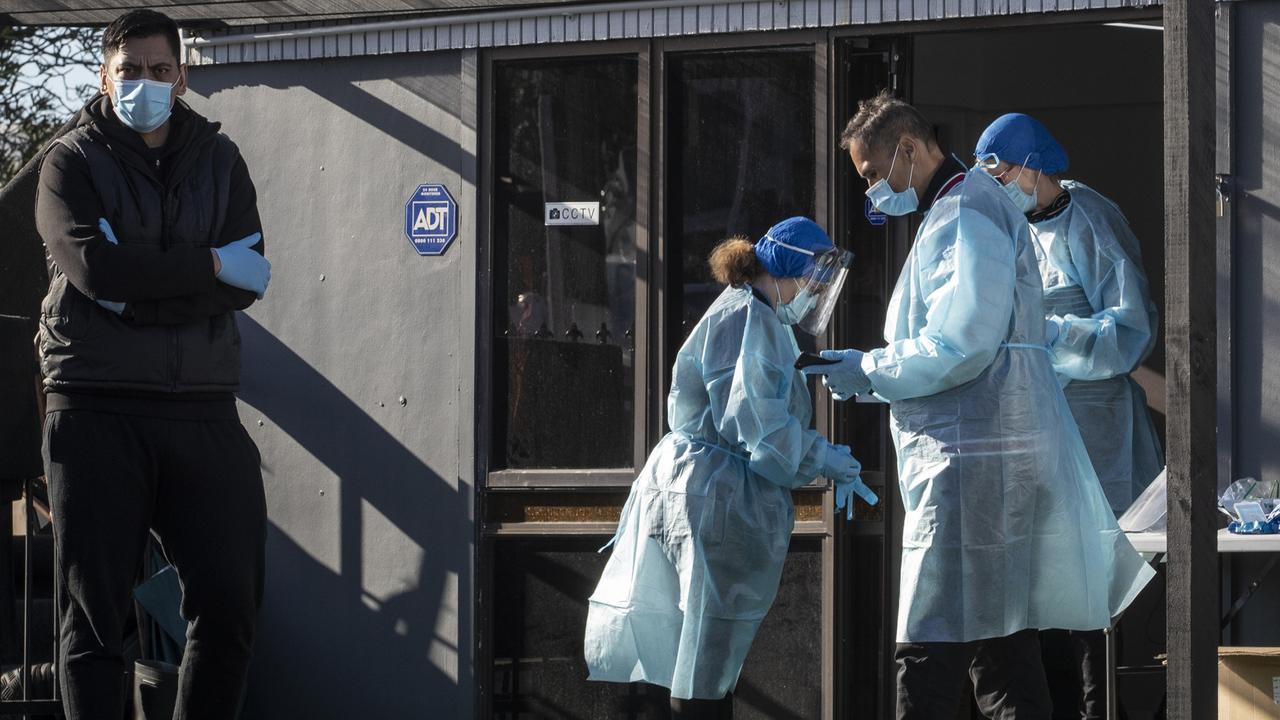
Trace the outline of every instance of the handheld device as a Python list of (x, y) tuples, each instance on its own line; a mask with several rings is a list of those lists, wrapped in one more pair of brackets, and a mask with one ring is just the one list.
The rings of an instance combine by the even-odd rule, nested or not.
[(841, 362), (837, 359), (829, 359), (813, 353), (802, 352), (795, 362), (794, 367), (797, 369), (818, 365), (832, 365)]

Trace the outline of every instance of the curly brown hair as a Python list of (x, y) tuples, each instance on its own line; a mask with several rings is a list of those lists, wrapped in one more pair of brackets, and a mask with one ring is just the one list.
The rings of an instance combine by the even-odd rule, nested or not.
[(722, 241), (714, 248), (709, 257), (709, 263), (713, 277), (717, 282), (736, 286), (753, 280), (763, 272), (763, 268), (755, 254), (753, 243), (743, 236), (734, 236)]

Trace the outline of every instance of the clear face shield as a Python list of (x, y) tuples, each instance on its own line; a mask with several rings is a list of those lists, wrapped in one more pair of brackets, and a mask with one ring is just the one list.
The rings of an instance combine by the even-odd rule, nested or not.
[(851, 251), (832, 248), (826, 251), (813, 255), (813, 260), (804, 276), (797, 278), (799, 289), (795, 300), (811, 307), (796, 323), (796, 327), (812, 335), (818, 336), (824, 332), (833, 314), (855, 256)]

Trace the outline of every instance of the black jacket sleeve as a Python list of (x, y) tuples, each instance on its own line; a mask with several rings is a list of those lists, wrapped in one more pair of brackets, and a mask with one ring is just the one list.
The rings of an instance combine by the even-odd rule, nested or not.
[(217, 284), (213, 271), (213, 260), (208, 248), (176, 247), (161, 251), (151, 248), (111, 244), (97, 225), (104, 212), (91, 179), (87, 162), (73, 150), (61, 144), (54, 144), (43, 162), (36, 202), (36, 225), (52, 259), (74, 287), (89, 298), (121, 302), (132, 302), (178, 297), (210, 292)]
[[(184, 296), (128, 303), (125, 318), (138, 325), (165, 325), (191, 323), (231, 311), (247, 309), (256, 299), (256, 294), (216, 281), (215, 287), (207, 291)], [(256, 202), (256, 191), (243, 158), (238, 156), (232, 170), (226, 223), (215, 245), (220, 247), (253, 234), (262, 232), (261, 222)], [(261, 254), (265, 254), (265, 239), (251, 247)]]

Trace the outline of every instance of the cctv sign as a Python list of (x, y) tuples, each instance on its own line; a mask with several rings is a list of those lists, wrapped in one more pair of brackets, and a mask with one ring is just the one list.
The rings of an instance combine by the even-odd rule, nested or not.
[(568, 225), (598, 225), (600, 217), (600, 202), (571, 202), (569, 203), (545, 203), (544, 217), (545, 225), (549, 226)]

